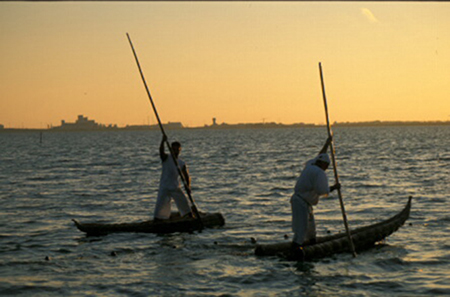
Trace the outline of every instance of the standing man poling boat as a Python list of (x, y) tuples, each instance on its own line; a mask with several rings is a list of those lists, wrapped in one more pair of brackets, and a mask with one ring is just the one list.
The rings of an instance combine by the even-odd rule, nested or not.
[(320, 197), (325, 196), (336, 189), (340, 188), (340, 184), (336, 184), (331, 187), (328, 186), (328, 178), (325, 172), (330, 163), (330, 158), (326, 152), (333, 138), (329, 137), (317, 157), (306, 162), (305, 167), (297, 181), (294, 189), (294, 193), (290, 200), (292, 211), (292, 228), (294, 233), (293, 244), (293, 248), (296, 249), (306, 244), (315, 242), (316, 238), (316, 231), (313, 210), (313, 205), (317, 205)]
[[(154, 213), (154, 219), (157, 220), (169, 219), (171, 214), (171, 201), (173, 198), (181, 216), (191, 216), (191, 208), (187, 199), (180, 186), (178, 169), (174, 159), (164, 151), (164, 145), (167, 140), (167, 136), (164, 134), (161, 142), (159, 151), (162, 162), (162, 171), (157, 200)], [(178, 157), (181, 152), (181, 144), (178, 142), (173, 142), (171, 146), (174, 156), (177, 160), (180, 169), (186, 183), (187, 189), (190, 193), (190, 176), (185, 162)]]
[[(192, 217), (196, 218), (199, 224), (199, 230), (203, 229), (203, 223), (193, 198), (191, 194), (190, 184), (190, 180), (186, 182), (185, 177), (190, 178), (184, 174), (181, 169), (178, 165), (177, 157), (172, 150), (172, 146), (168, 143), (166, 134), (163, 127), (162, 123), (157, 111), (147, 84), (135, 50), (130, 37), (127, 32), (127, 37), (133, 53), (140, 74), (148, 96), (150, 102), (156, 117), (157, 121), (163, 135), (163, 138), (160, 149), (164, 152), (164, 142), (168, 145), (171, 156), (176, 169), (182, 181), (189, 198), (191, 205), (190, 209)], [(158, 219), (160, 214), (166, 216), (167, 212), (167, 202), (169, 205), (169, 213), (170, 211), (170, 198), (168, 202), (166, 198), (158, 199), (155, 211), (155, 219)], [(185, 212), (184, 206), (179, 206), (180, 212)], [(159, 191), (158, 197), (162, 196), (162, 191)], [(179, 144), (178, 155), (181, 148)], [(168, 214), (170, 219), (170, 212), (169, 214)], [(181, 188), (180, 191), (182, 193)]]

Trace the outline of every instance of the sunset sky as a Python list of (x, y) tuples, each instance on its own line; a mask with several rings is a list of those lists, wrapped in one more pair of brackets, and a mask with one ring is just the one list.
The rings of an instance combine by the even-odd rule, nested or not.
[(322, 62), (331, 121), (446, 121), (450, 120), (450, 3), (441, 2), (134, 2), (0, 2), (0, 123), (7, 128), (43, 128), (59, 125), (62, 119), (72, 123), (82, 114), (103, 124), (131, 125), (152, 124), (156, 121), (125, 34), (130, 34), (162, 121), (180, 122), (189, 127), (211, 124), (213, 116), (220, 123), (274, 122), (287, 124), (303, 122), (320, 124), (325, 122), (318, 64)]

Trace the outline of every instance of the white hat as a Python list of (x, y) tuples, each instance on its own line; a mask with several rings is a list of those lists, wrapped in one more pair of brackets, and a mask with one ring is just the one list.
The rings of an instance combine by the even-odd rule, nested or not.
[(323, 154), (319, 154), (316, 158), (316, 161), (320, 161), (325, 163), (330, 164), (331, 162), (329, 157), (328, 154), (324, 153), (321, 153)]

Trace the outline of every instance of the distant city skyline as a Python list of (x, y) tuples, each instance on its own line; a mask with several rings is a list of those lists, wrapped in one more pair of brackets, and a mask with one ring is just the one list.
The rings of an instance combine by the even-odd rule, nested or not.
[[(158, 130), (160, 129), (159, 124), (126, 125), (122, 126), (118, 126), (117, 124), (109, 124), (99, 123), (85, 115), (78, 115), (73, 123), (68, 120), (61, 120), (59, 125), (49, 125), (45, 128), (13, 127), (6, 127), (0, 123), (0, 131), (11, 130), (35, 130), (66, 131), (93, 130), (121, 130), (125, 129), (132, 130), (143, 130), (147, 129)], [(167, 129), (178, 129), (191, 128), (195, 129), (202, 128), (268, 128), (275, 127), (279, 128), (284, 127), (321, 127), (326, 125), (324, 124), (306, 123), (301, 122), (289, 124), (261, 121), (263, 122), (243, 123), (236, 123), (232, 124), (224, 122), (217, 123), (217, 118), (212, 118), (210, 124), (206, 124), (202, 126), (186, 126), (181, 122), (163, 122), (162, 125)], [(450, 125), (450, 121), (366, 121), (362, 122), (338, 122), (330, 123), (334, 126), (377, 126), (396, 125), (400, 126), (405, 125)]]
[(130, 33), (162, 122), (181, 122), (188, 127), (210, 126), (212, 117), (229, 124), (268, 122), (288, 124), (301, 123), (325, 124), (318, 63), (322, 62), (331, 121), (344, 122), (383, 121), (450, 121), (450, 17), (450, 2), (303, 2), (163, 2), (13, 2), (0, 2), (0, 42), (0, 123), (6, 128), (43, 128), (59, 125), (61, 119), (69, 119), (78, 114), (85, 114), (101, 123), (113, 123), (119, 126), (157, 124), (125, 34)]

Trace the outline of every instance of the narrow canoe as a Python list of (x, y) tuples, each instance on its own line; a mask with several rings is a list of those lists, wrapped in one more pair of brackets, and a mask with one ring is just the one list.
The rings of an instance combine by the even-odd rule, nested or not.
[[(278, 256), (288, 260), (299, 261), (318, 259), (330, 256), (334, 254), (346, 252), (351, 252), (351, 249), (346, 232), (324, 237), (318, 237), (316, 243), (304, 246), (300, 249), (296, 250), (292, 249), (292, 242), (287, 242), (263, 245), (257, 245), (254, 253), (258, 256)], [(409, 217), (412, 197), (409, 197), (408, 201), (404, 209), (394, 216), (384, 221), (371, 225), (355, 229), (350, 231), (356, 251), (362, 251), (370, 248), (390, 235), (401, 227)]]
[[(178, 215), (180, 214), (172, 213), (171, 217), (167, 220), (155, 221), (151, 220), (147, 221), (131, 223), (105, 224), (99, 223), (81, 223), (74, 219), (72, 220), (80, 231), (84, 232), (89, 236), (97, 236), (106, 235), (112, 233), (126, 232), (149, 233), (157, 233), (162, 234), (180, 232), (191, 232), (203, 229), (200, 223), (197, 219), (189, 218), (183, 218)], [(209, 214), (205, 213), (200, 213), (201, 220), (204, 228), (209, 228), (222, 226), (226, 223), (221, 213), (213, 213)]]

